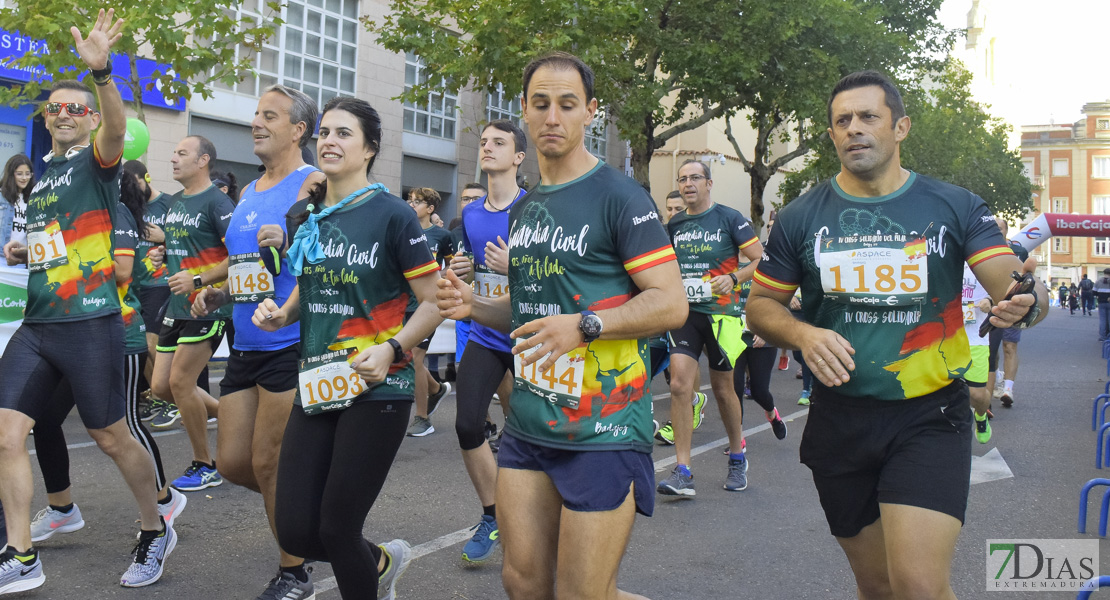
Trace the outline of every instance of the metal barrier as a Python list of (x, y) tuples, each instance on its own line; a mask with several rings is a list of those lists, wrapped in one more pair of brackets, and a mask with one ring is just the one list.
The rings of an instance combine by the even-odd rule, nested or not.
[[(1078, 532), (1082, 534), (1086, 532), (1087, 510), (1088, 499), (1090, 490), (1094, 487), (1100, 485), (1110, 486), (1110, 479), (1102, 478), (1097, 478), (1089, 481), (1084, 485), (1080, 493), (1078, 516)], [(1110, 488), (1104, 495), (1101, 507), (1099, 525), (1100, 536), (1105, 537), (1106, 533), (1108, 512), (1110, 512)]]
[(1077, 596), (1077, 600), (1085, 600), (1089, 599), (1092, 593), (1098, 588), (1110, 586), (1110, 576), (1099, 576), (1087, 580), (1083, 585), (1084, 588), (1090, 586), (1096, 589), (1084, 589), (1079, 592)]

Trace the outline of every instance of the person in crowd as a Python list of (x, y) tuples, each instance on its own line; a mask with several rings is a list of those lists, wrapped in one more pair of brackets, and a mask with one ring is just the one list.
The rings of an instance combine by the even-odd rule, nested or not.
[(16, 154), (9, 159), (5, 165), (3, 175), (0, 179), (0, 194), (7, 203), (0, 202), (0, 243), (5, 244), (13, 238), (26, 244), (27, 208), (27, 201), (34, 184), (32, 164), (29, 158), (22, 154)]

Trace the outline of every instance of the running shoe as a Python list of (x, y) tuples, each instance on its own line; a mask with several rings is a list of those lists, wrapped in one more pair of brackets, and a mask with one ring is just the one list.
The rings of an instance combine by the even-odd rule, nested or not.
[(782, 440), (787, 437), (787, 427), (784, 421), (782, 420), (777, 408), (775, 408), (772, 417), (768, 419), (771, 425), (773, 432), (777, 439)]
[(485, 439), (488, 440), (497, 437), (498, 427), (493, 422), (486, 420), (483, 427), (484, 435)]
[(696, 496), (696, 492), (693, 480), (692, 474), (686, 474), (681, 471), (680, 467), (676, 466), (669, 477), (657, 485), (657, 492), (662, 495)]
[(809, 406), (810, 402), (811, 390), (803, 390), (798, 401), (798, 405), (805, 406)]
[(505, 430), (502, 428), (495, 437), (491, 438), (487, 442), (490, 448), (491, 452), (496, 453), (499, 451), (499, 447), (502, 440), (502, 436)]
[(153, 397), (152, 391), (149, 389), (141, 393), (138, 405), (138, 409), (140, 420), (144, 422), (150, 421), (157, 413), (155, 409), (156, 404), (160, 403), (161, 401)]
[(704, 408), (707, 402), (707, 395), (701, 392), (695, 392), (695, 396), (693, 406), (693, 429), (695, 430), (700, 427), (704, 419)]
[(386, 571), (379, 574), (378, 593), (378, 600), (396, 600), (396, 584), (413, 559), (413, 552), (411, 547), (405, 540), (396, 539), (378, 546), (390, 558)]
[(745, 382), (744, 394), (744, 398), (747, 399), (753, 399), (753, 397), (750, 388), (750, 384), (747, 379)]
[(177, 545), (177, 535), (172, 527), (165, 525), (160, 532), (140, 532), (140, 538), (133, 551), (134, 561), (121, 578), (120, 585), (124, 587), (141, 587), (153, 584), (159, 580), (163, 573), (164, 561)]
[(799, 380), (803, 379), (803, 370), (800, 366), (796, 371), (795, 375), (795, 379)]
[(985, 444), (990, 441), (992, 434), (991, 426), (986, 414), (980, 415), (975, 412), (976, 438), (981, 444)]
[(1001, 403), (1004, 408), (1011, 408), (1013, 404), (1014, 398), (1014, 394), (1012, 389), (1004, 389), (1003, 393), (1001, 394), (1000, 399)]
[(418, 415), (414, 416), (409, 428), (407, 431), (407, 435), (411, 437), (423, 437), (431, 434), (435, 431), (429, 419)]
[(70, 533), (81, 529), (86, 525), (78, 506), (75, 503), (69, 513), (60, 512), (48, 506), (38, 512), (32, 521), (31, 526), (32, 542), (39, 542), (47, 540), (57, 533)]
[(462, 560), (472, 563), (481, 563), (489, 559), (499, 546), (499, 531), (496, 519), (488, 515), (483, 515), (481, 520), (475, 527), (471, 528), (475, 532), (470, 541), (467, 542), (462, 551)]
[(782, 371), (788, 370), (790, 362), (788, 355), (782, 353), (779, 360), (778, 369)]
[(18, 557), (16, 551), (9, 547), (0, 554), (0, 595), (29, 590), (39, 587), (45, 582), (45, 578), (40, 560), (36, 552), (33, 556)]
[(438, 408), (442, 399), (451, 392), (451, 384), (446, 382), (440, 382), (439, 390), (433, 394), (429, 394), (428, 401), (428, 417), (432, 416)]
[(270, 581), (262, 594), (258, 596), (256, 600), (311, 600), (315, 598), (314, 587), (310, 579), (306, 582), (301, 582), (293, 574), (280, 571)]
[[(746, 438), (743, 438), (741, 444), (741, 452), (746, 452)], [(726, 446), (723, 452), (723, 454), (727, 456), (730, 455), (730, 446)]]
[(654, 436), (654, 438), (665, 445), (674, 445), (673, 434), (673, 428), (671, 422), (669, 421), (659, 429)]
[(158, 511), (160, 515), (165, 521), (168, 526), (172, 526), (175, 520), (181, 513), (187, 504), (187, 497), (172, 487), (168, 489), (170, 497), (170, 502), (157, 505)]
[(748, 468), (748, 462), (746, 458), (737, 460), (730, 458), (728, 462), (728, 473), (723, 488), (728, 491), (740, 491), (745, 490), (748, 486), (747, 474)]
[(215, 468), (204, 464), (194, 460), (191, 465), (186, 469), (184, 475), (173, 481), (171, 485), (179, 491), (198, 491), (210, 487), (215, 487), (221, 485), (223, 481), (222, 477)]
[(164, 429), (173, 426), (180, 418), (180, 412), (176, 405), (164, 402), (160, 412), (151, 422), (151, 427), (159, 429)]

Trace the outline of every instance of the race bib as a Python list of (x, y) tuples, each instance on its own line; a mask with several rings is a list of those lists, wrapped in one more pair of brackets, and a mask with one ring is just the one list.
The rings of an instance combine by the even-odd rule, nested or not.
[[(583, 387), (586, 345), (582, 345), (559, 357), (553, 367), (541, 372), (538, 368), (543, 359), (522, 368), (521, 355), (514, 355), (515, 377), (516, 384), (556, 405), (572, 409), (578, 409)], [(516, 343), (521, 343), (519, 337)]]
[(699, 278), (682, 279), (688, 302), (691, 303), (702, 303), (711, 302), (713, 298), (712, 286), (710, 282)]
[(273, 277), (264, 267), (257, 252), (229, 257), (228, 283), (233, 303), (259, 303), (265, 299), (274, 297), (274, 288)]
[(823, 292), (832, 299), (857, 306), (902, 306), (918, 304), (924, 301), (928, 291), (928, 265), (924, 253), (910, 253), (910, 249), (877, 247), (818, 253)]
[(508, 293), (508, 276), (490, 272), (475, 272), (475, 293), (480, 296), (487, 297), (498, 297)]
[(976, 323), (978, 310), (976, 302), (966, 302), (964, 305), (964, 322), (967, 324), (971, 324)]
[[(320, 364), (319, 360), (303, 362), (299, 377), (299, 393), (303, 410), (308, 415), (313, 415), (328, 411), (345, 409), (351, 405), (356, 397), (366, 392), (370, 387), (349, 365), (346, 352), (337, 352), (330, 355), (330, 359)], [(317, 366), (307, 366), (313, 364)]]
[(54, 220), (48, 223), (40, 224), (27, 234), (28, 258), (28, 269), (33, 272), (44, 271), (59, 266), (67, 264), (68, 260), (65, 242), (58, 222)]

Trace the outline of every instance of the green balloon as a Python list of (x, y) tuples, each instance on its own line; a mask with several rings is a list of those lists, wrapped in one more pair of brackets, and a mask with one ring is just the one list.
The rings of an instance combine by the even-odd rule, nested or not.
[(123, 158), (127, 160), (132, 160), (137, 159), (145, 153), (148, 147), (150, 139), (147, 126), (140, 120), (133, 118), (128, 118), (126, 124), (125, 147), (123, 153)]

